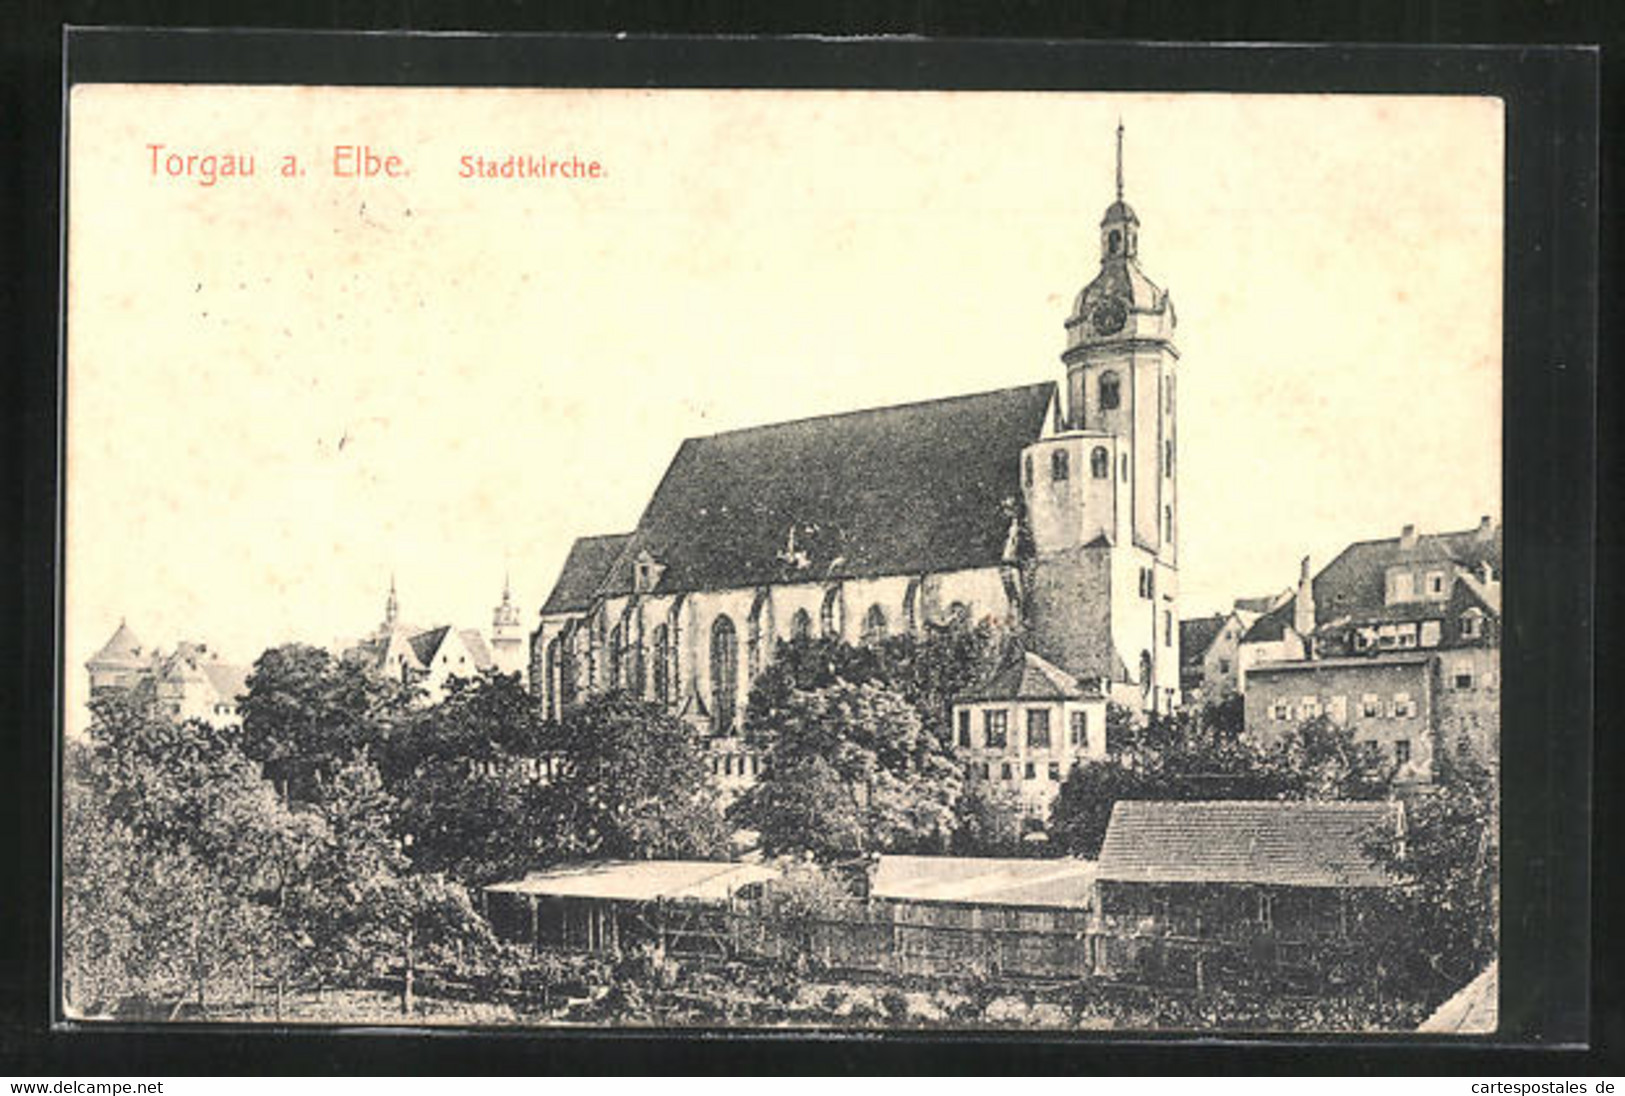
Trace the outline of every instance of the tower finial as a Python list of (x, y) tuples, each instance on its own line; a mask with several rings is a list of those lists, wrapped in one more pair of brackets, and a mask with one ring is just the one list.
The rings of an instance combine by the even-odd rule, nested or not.
[(1120, 116), (1116, 134), (1117, 139), (1116, 152), (1116, 198), (1118, 202), (1122, 202), (1124, 197), (1123, 151), (1124, 126)]

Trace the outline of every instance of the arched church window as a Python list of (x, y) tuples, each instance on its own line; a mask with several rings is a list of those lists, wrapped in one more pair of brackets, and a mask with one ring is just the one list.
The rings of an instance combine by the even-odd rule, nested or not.
[(651, 646), (654, 700), (664, 706), (670, 702), (669, 673), (668, 663), (670, 656), (667, 624), (660, 624), (654, 629)]
[(884, 611), (878, 603), (871, 606), (864, 618), (862, 634), (862, 642), (866, 645), (877, 645), (887, 637), (887, 623)]
[(1024, 482), (1027, 487), (1032, 487), (1034, 479), (1033, 459), (1031, 454), (1027, 454), (1024, 459)]
[(791, 639), (796, 640), (806, 640), (811, 638), (812, 630), (812, 621), (809, 613), (803, 608), (796, 611), (792, 618), (791, 625)]
[(821, 608), (821, 633), (824, 638), (839, 639), (841, 634), (840, 608), (839, 601), (839, 587), (831, 587), (826, 593)]
[(1097, 446), (1091, 452), (1091, 475), (1097, 479), (1106, 479), (1110, 473), (1110, 462), (1109, 455), (1105, 447)]
[(1113, 410), (1118, 408), (1120, 404), (1120, 377), (1115, 371), (1109, 371), (1102, 374), (1099, 381), (1099, 405), (1102, 410)]
[(612, 689), (619, 688), (623, 683), (622, 675), (623, 667), (623, 628), (618, 624), (612, 630), (610, 636), (608, 658), (608, 687)]
[(753, 683), (762, 670), (762, 619), (765, 611), (767, 599), (766, 590), (761, 590), (756, 595), (747, 624), (747, 650), (748, 682)]
[(903, 600), (903, 625), (909, 635), (915, 634), (918, 629), (918, 611), (917, 604), (918, 600), (919, 584), (918, 580), (911, 580), (905, 592)]
[(1052, 481), (1066, 481), (1069, 477), (1069, 455), (1065, 449), (1057, 449), (1052, 452), (1051, 459), (1051, 475)]
[(730, 618), (720, 614), (714, 622), (711, 632), (710, 663), (712, 730), (716, 735), (728, 735), (733, 732), (737, 698), (738, 651), (735, 630)]
[(687, 602), (687, 594), (679, 594), (673, 601), (668, 611), (667, 623), (668, 635), (667, 641), (670, 652), (670, 666), (668, 680), (668, 690), (672, 702), (678, 702), (681, 698), (683, 687), (681, 675), (683, 645), (682, 614)]

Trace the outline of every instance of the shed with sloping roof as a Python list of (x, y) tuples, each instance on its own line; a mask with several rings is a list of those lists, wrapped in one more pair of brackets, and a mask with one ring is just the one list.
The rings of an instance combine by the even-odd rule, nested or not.
[(1386, 862), (1403, 851), (1404, 811), (1398, 801), (1369, 802), (1233, 801), (1177, 802), (1121, 801), (1115, 804), (1096, 868), (1096, 971), (1132, 979), (1201, 987), (1215, 979), (1283, 981), (1314, 986), (1340, 977), (1350, 955), (1352, 929), (1369, 901), (1393, 881)]

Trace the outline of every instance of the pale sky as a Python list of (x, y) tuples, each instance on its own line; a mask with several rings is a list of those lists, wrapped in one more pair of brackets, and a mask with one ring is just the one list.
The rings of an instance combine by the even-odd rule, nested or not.
[[(1305, 553), (1317, 569), (1351, 540), (1469, 526), (1499, 508), (1503, 107), (1497, 99), (1078, 94), (137, 88), (77, 87), (71, 105), (66, 662), (69, 712), (84, 701), (84, 662), (124, 618), (149, 646), (196, 638), (245, 663), (272, 644), (356, 637), (377, 625), (392, 572), (409, 622), (487, 628), (507, 568), (529, 627), (576, 535), (630, 531), (683, 437), (781, 420), (1062, 378), (1063, 319), (1098, 265), (1097, 223), (1113, 196), (1114, 127), (1126, 123), (1126, 197), (1140, 215), (1142, 269), (1171, 293), (1178, 313), (1182, 616), (1290, 585)], [(599, 159), (605, 179), (459, 180), (460, 156), (511, 152)], [(256, 176), (207, 186), (153, 169), (152, 143), (171, 153), (254, 153)], [(412, 174), (398, 179), (332, 179), (333, 145), (363, 144), (400, 155)], [(278, 178), (283, 153), (300, 156), (304, 178)]]

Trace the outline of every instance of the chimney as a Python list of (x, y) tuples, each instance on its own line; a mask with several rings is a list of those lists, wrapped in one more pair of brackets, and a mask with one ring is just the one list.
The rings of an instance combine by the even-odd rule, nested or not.
[(1417, 546), (1418, 538), (1415, 525), (1408, 523), (1403, 526), (1399, 540), (1399, 546), (1401, 550), (1409, 551)]
[(1480, 562), (1478, 577), (1483, 585), (1488, 586), (1495, 582), (1492, 564), (1487, 560)]
[(1475, 534), (1478, 541), (1485, 542), (1493, 539), (1495, 530), (1494, 523), (1489, 515), (1482, 515)]
[[(1298, 585), (1294, 607), (1293, 628), (1308, 641), (1315, 628), (1316, 613), (1310, 569), (1310, 558), (1306, 555), (1301, 561)], [(1306, 648), (1306, 658), (1312, 653)]]

